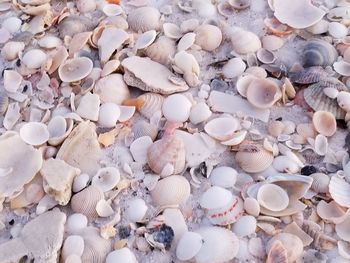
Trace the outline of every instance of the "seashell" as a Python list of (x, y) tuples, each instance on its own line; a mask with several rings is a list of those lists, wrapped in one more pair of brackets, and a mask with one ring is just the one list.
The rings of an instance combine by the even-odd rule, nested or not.
[(164, 23), (163, 26), (164, 35), (169, 38), (177, 40), (177, 39), (181, 38), (182, 34), (182, 33), (180, 29), (176, 24), (172, 23)]
[(230, 139), (234, 136), (234, 132), (238, 130), (239, 128), (239, 123), (237, 119), (230, 117), (221, 117), (210, 120), (204, 127), (205, 132), (210, 136), (220, 141), (225, 141)]
[(281, 121), (270, 121), (268, 125), (268, 130), (269, 134), (275, 137), (277, 137), (282, 134), (283, 131), (285, 127), (285, 124)]
[(300, 123), (302, 124), (298, 124), (296, 128), (297, 133), (305, 138), (314, 138), (317, 134), (317, 133), (313, 125), (314, 124), (308, 123)]
[(168, 165), (172, 165), (174, 170), (172, 174), (178, 174), (184, 169), (185, 165), (185, 157), (186, 153), (184, 144), (182, 140), (174, 136), (169, 136), (171, 137), (166, 137), (159, 140), (153, 143), (148, 149), (147, 157), (148, 159), (148, 164), (151, 169), (157, 174), (161, 174), (164, 168)]
[(81, 117), (89, 120), (96, 121), (99, 119), (99, 110), (100, 100), (98, 95), (88, 92), (82, 97), (78, 106), (76, 110), (76, 113)]
[(290, 174), (298, 173), (300, 169), (298, 164), (288, 157), (286, 156), (279, 156), (275, 158), (272, 165), (278, 172), (287, 173), (292, 173)]
[(234, 51), (240, 54), (244, 54), (253, 53), (260, 49), (261, 47), (261, 42), (258, 36), (252, 32), (243, 30), (244, 29), (238, 28), (234, 28), (230, 36), (231, 41), (233, 48)]
[(137, 263), (136, 257), (130, 249), (126, 247), (116, 250), (113, 251), (108, 254), (106, 259), (106, 263), (120, 262), (131, 263)]
[(65, 261), (65, 263), (82, 263), (81, 260), (80, 256), (74, 255), (75, 254), (68, 256)]
[(43, 48), (50, 49), (58, 47), (62, 45), (63, 43), (61, 39), (55, 36), (50, 35), (46, 35), (38, 41), (38, 45)]
[(223, 66), (222, 70), (222, 74), (223, 74), (225, 78), (233, 78), (238, 77), (241, 75), (242, 75), (246, 68), (246, 66), (242, 59), (240, 58), (232, 58)]
[(190, 193), (190, 185), (186, 178), (182, 176), (176, 175), (172, 175), (161, 180), (156, 184), (155, 188), (151, 191), (151, 195), (152, 199), (156, 204), (160, 206), (167, 205), (178, 205), (186, 202), (189, 197)]
[(246, 97), (247, 96), (247, 92), (248, 88), (252, 81), (256, 79), (257, 77), (253, 75), (249, 74), (247, 74), (239, 77), (236, 83), (236, 88), (238, 92), (242, 97)]
[(136, 99), (132, 100), (134, 99), (124, 101), (123, 105), (131, 105), (136, 106), (136, 109), (144, 116), (149, 119), (157, 112), (161, 112), (162, 106), (164, 99), (162, 95), (154, 93), (145, 93), (140, 96)]
[(286, 233), (279, 233), (269, 240), (266, 247), (267, 254), (271, 250), (274, 245), (275, 241), (280, 241), (285, 249), (287, 250), (287, 254), (288, 262), (293, 262), (297, 259), (299, 258), (303, 251), (303, 244), (299, 237), (296, 236), (292, 234)]
[(130, 151), (132, 155), (134, 160), (143, 164), (147, 163), (147, 153), (149, 148), (153, 143), (152, 139), (148, 136), (143, 136), (134, 140), (130, 146)]
[(238, 254), (239, 246), (239, 241), (235, 234), (230, 231), (230, 230), (219, 227), (203, 227), (195, 231), (197, 233), (201, 236), (203, 240), (203, 244), (199, 251), (195, 256), (195, 261), (199, 263), (212, 262), (224, 262), (232, 260)]
[(252, 81), (248, 87), (247, 92), (247, 98), (250, 103), (254, 106), (261, 109), (266, 109), (272, 107), (272, 106), (275, 102), (281, 98), (281, 92), (279, 88), (276, 83), (270, 80), (266, 79), (256, 79)]
[(166, 65), (170, 64), (171, 60), (172, 59), (169, 58), (174, 57), (176, 50), (175, 41), (165, 36), (161, 36), (152, 44), (148, 47), (147, 48), (145, 52), (148, 57), (157, 62), (161, 64)]
[(152, 141), (154, 141), (158, 133), (158, 130), (156, 126), (149, 123), (143, 120), (137, 122), (132, 126), (132, 130), (135, 139), (145, 136), (149, 136), (150, 137)]
[(266, 263), (288, 263), (287, 249), (284, 247), (282, 242), (278, 240), (276, 241), (274, 241), (270, 249), (269, 249), (267, 258)]
[(345, 219), (341, 222), (335, 225), (335, 231), (340, 238), (341, 239), (345, 241), (350, 241), (350, 232), (349, 230), (350, 218), (348, 214), (346, 214)]
[(336, 224), (338, 224), (345, 220), (346, 215), (346, 211), (334, 201), (327, 203), (323, 200), (321, 200), (317, 205), (317, 210), (316, 210), (319, 217), (326, 222), (330, 222)]
[(228, 2), (234, 9), (241, 10), (248, 8), (250, 6), (250, 2), (252, 1), (249, 0), (228, 0)]
[(109, 75), (117, 70), (120, 65), (120, 61), (116, 59), (112, 60), (111, 60), (107, 62), (106, 62), (101, 72), (101, 77), (105, 77), (105, 76)]
[(94, 93), (99, 95), (101, 102), (106, 103), (111, 102), (109, 103), (121, 104), (122, 102), (130, 97), (130, 92), (127, 85), (126, 84), (123, 79), (123, 75), (119, 74), (111, 74), (98, 80), (95, 85), (94, 89)]
[(160, 19), (160, 15), (159, 11), (155, 8), (147, 6), (145, 7), (141, 7), (134, 10), (128, 15), (127, 20), (128, 23), (131, 29), (136, 32), (145, 32), (151, 30), (157, 30), (159, 27)]
[(243, 142), (246, 137), (246, 136), (248, 132), (246, 130), (242, 130), (240, 131), (236, 131), (233, 136), (229, 140), (225, 141), (221, 141), (221, 144), (229, 146), (232, 146), (237, 145)]
[[(308, 27), (320, 21), (325, 14), (323, 10), (313, 5), (309, 2), (304, 0), (299, 0), (292, 2), (293, 1), (273, 0), (274, 12), (274, 16), (282, 23), (284, 23), (294, 28), (299, 29), (303, 29)], [(303, 17), (297, 17), (292, 14), (299, 14)]]
[(157, 34), (155, 30), (150, 30), (145, 32), (139, 36), (135, 44), (135, 48), (138, 49), (142, 49), (146, 48), (151, 45), (154, 41), (156, 37)]
[(75, 2), (78, 10), (82, 13), (86, 13), (91, 12), (95, 10), (97, 5), (96, 5), (95, 1), (91, 0), (84, 1), (80, 0), (78, 0)]
[(208, 51), (212, 51), (219, 47), (222, 41), (222, 33), (220, 29), (216, 26), (208, 24), (203, 24), (196, 28), (195, 33), (196, 35), (195, 40), (195, 44), (200, 46), (203, 50)]
[(74, 212), (84, 214), (87, 218), (92, 219), (98, 218), (98, 214), (96, 210), (96, 206), (99, 201), (104, 198), (103, 192), (102, 191), (99, 187), (95, 186), (90, 186), (72, 196), (71, 203), (71, 207)]
[(325, 41), (320, 39), (310, 39), (303, 48), (302, 54), (303, 62), (304, 67), (319, 66), (323, 66), (323, 67), (332, 65), (335, 61), (338, 55), (337, 51), (336, 50), (332, 45)]
[(248, 216), (243, 216), (238, 219), (234, 224), (232, 230), (239, 238), (251, 235), (251, 234), (255, 233), (257, 220), (256, 222), (256, 220), (255, 217), (247, 215)]
[(46, 125), (42, 123), (36, 122), (30, 122), (23, 125), (20, 130), (20, 136), (22, 140), (31, 145), (37, 146), (43, 144), (48, 141), (49, 137), (49, 133)]
[(76, 232), (86, 227), (87, 227), (88, 220), (86, 216), (82, 214), (78, 213), (75, 213), (68, 216), (65, 226), (67, 232), (71, 234)]
[(337, 96), (337, 102), (340, 108), (347, 112), (350, 112), (350, 103), (349, 101), (350, 97), (350, 92), (340, 91)]
[(73, 192), (76, 193), (80, 191), (86, 187), (88, 185), (90, 178), (88, 174), (79, 174), (81, 175), (77, 175), (74, 179), (72, 187)]
[(287, 25), (282, 23), (277, 19), (274, 17), (272, 18), (265, 18), (264, 20), (264, 24), (266, 27), (268, 32), (272, 33), (273, 35), (280, 36), (285, 36), (290, 34), (293, 32), (293, 28), (292, 28)]
[(108, 102), (101, 105), (99, 111), (98, 123), (101, 127), (108, 128), (113, 128), (116, 124), (120, 116), (121, 112), (121, 111), (118, 105), (114, 103)]
[(256, 199), (249, 197), (244, 200), (244, 210), (249, 214), (256, 217), (259, 216), (260, 212), (260, 206), (259, 202)]
[(306, 27), (306, 31), (312, 34), (317, 35), (326, 33), (328, 31), (329, 23), (329, 22), (323, 19), (321, 19), (321, 20), (311, 26), (307, 28)]
[(13, 70), (4, 70), (3, 74), (4, 82), (4, 89), (9, 92), (16, 92), (19, 88), (22, 82), (23, 78), (17, 71)]
[(278, 186), (274, 184), (263, 184), (259, 189), (257, 195), (257, 200), (261, 206), (262, 206), (272, 211), (281, 211), (288, 207), (289, 202), (289, 198), (287, 193), (285, 190)]
[(57, 49), (53, 56), (52, 57), (52, 62), (50, 67), (48, 71), (49, 74), (51, 74), (57, 70), (59, 68), (61, 64), (65, 62), (69, 55), (65, 47), (63, 46), (62, 46), (58, 48)]
[(106, 200), (102, 199), (98, 201), (95, 208), (98, 215), (98, 216), (103, 217), (108, 217), (113, 215), (114, 213), (114, 211), (110, 205)]
[(24, 50), (25, 44), (22, 42), (9, 41), (2, 47), (1, 52), (1, 56), (7, 60), (11, 61), (17, 58), (19, 53)]
[(123, 13), (123, 9), (119, 5), (115, 4), (107, 4), (103, 6), (102, 10), (105, 15), (109, 17), (113, 16), (117, 16), (122, 14)]
[[(17, 122), (21, 116), (20, 111), (20, 107), (17, 101), (12, 103), (9, 103), (7, 106), (7, 110), (3, 120), (3, 127), (7, 129), (8, 130), (12, 129), (12, 128)], [(5, 102), (6, 104), (6, 101)]]
[(304, 246), (308, 246), (313, 242), (313, 238), (306, 233), (301, 228), (296, 222), (293, 222), (286, 226), (286, 227), (284, 230), (285, 233), (289, 233), (294, 235), (300, 238), (300, 239), (303, 243)]
[(181, 38), (178, 43), (177, 48), (178, 51), (184, 51), (190, 48), (195, 42), (196, 38), (196, 34), (191, 32), (190, 32), (188, 33), (187, 33), (183, 36)]
[(47, 58), (47, 56), (42, 50), (38, 49), (31, 49), (24, 54), (22, 58), (22, 61), (27, 68), (32, 69), (36, 69), (41, 67), (46, 62)]
[(128, 219), (132, 222), (141, 222), (144, 218), (148, 209), (148, 208), (144, 200), (139, 198), (137, 198), (128, 202), (128, 204), (125, 212)]
[(199, 81), (200, 68), (198, 63), (195, 57), (191, 54), (185, 51), (180, 51), (175, 55), (173, 63), (174, 63), (173, 68), (177, 73), (183, 74), (184, 79), (188, 85), (193, 86), (194, 86), (198, 85)]
[(349, 260), (350, 258), (350, 249), (348, 243), (349, 242), (339, 241), (337, 243), (338, 251), (339, 255), (343, 258)]
[(118, 183), (120, 180), (120, 174), (118, 169), (114, 167), (103, 167), (105, 168), (100, 168), (97, 173), (92, 179), (92, 180), (91, 184), (95, 186), (100, 188), (103, 192), (106, 192), (111, 190), (115, 187), (116, 187)]
[(250, 143), (246, 144), (242, 144), (239, 146), (239, 150), (236, 154), (235, 159), (237, 163), (245, 172), (252, 173), (256, 173), (261, 172), (268, 168), (272, 163), (274, 158), (273, 157), (272, 153), (264, 149), (261, 145)]
[[(188, 98), (185, 96), (181, 94), (173, 94), (164, 99), (164, 101), (162, 105), (162, 112), (164, 116), (168, 121), (175, 122), (185, 122), (189, 118), (190, 112), (192, 105)], [(176, 112), (173, 108), (177, 108)]]
[(75, 82), (80, 80), (88, 76), (92, 70), (93, 66), (93, 63), (89, 58), (85, 57), (78, 57), (76, 58), (67, 60), (59, 67), (58, 72), (60, 79), (65, 82)]
[(234, 169), (230, 167), (226, 166), (220, 166), (222, 167), (217, 167), (213, 169), (210, 175), (209, 179), (212, 185), (218, 186), (226, 188), (233, 188), (236, 182), (237, 176), (237, 171)]
[(265, 64), (269, 64), (273, 63), (277, 59), (275, 54), (273, 52), (263, 48), (262, 48), (257, 51), (256, 55), (259, 61)]
[(340, 23), (336, 22), (330, 22), (328, 26), (328, 32), (332, 37), (336, 39), (340, 39), (346, 37), (348, 33), (348, 28), (344, 25)]
[(284, 40), (281, 38), (277, 36), (272, 35), (269, 35), (262, 37), (262, 47), (267, 50), (271, 51), (275, 51), (281, 48), (284, 44)]
[(211, 117), (212, 113), (208, 105), (204, 102), (200, 102), (192, 106), (189, 117), (191, 123), (195, 124), (195, 125), (205, 121)]
[(195, 256), (200, 250), (203, 244), (203, 239), (201, 235), (195, 232), (187, 231), (189, 232), (184, 233), (181, 237), (176, 248), (176, 257), (180, 260), (185, 261), (190, 260), (195, 257)]
[(63, 259), (65, 260), (71, 255), (76, 255), (80, 257), (83, 253), (84, 249), (84, 241), (82, 237), (77, 235), (69, 235), (64, 241), (62, 248), (61, 254)]
[(336, 132), (337, 128), (336, 120), (333, 114), (327, 111), (316, 111), (313, 116), (313, 124), (316, 130), (316, 131), (325, 136), (331, 136)]
[(315, 83), (327, 78), (329, 75), (329, 73), (321, 67), (319, 66), (311, 66), (313, 67), (309, 67), (297, 72), (290, 72), (288, 75), (291, 81), (296, 83), (303, 84), (308, 84)]
[(321, 134), (320, 134), (315, 137), (314, 147), (315, 151), (318, 155), (323, 156), (327, 154), (328, 150), (328, 142), (327, 137)]
[(74, 35), (82, 32), (86, 32), (90, 31), (94, 29), (97, 23), (92, 20), (94, 19), (90, 19), (84, 16), (73, 15), (69, 15), (59, 22), (58, 26), (59, 34), (60, 32), (60, 37), (63, 38), (67, 36), (73, 37)]
[(313, 178), (313, 182), (311, 188), (317, 193), (328, 193), (328, 187), (330, 180), (329, 176), (323, 173), (314, 173), (309, 176)]
[(215, 186), (210, 187), (207, 191), (203, 193), (200, 200), (200, 204), (203, 208), (211, 210), (215, 209), (219, 209), (225, 206), (232, 201), (232, 193), (229, 191), (221, 187)]
[(350, 76), (350, 63), (347, 62), (343, 60), (339, 61), (338, 61), (333, 64), (333, 67), (336, 72), (343, 76)]
[(312, 221), (308, 220), (305, 220), (302, 226), (302, 229), (310, 236), (314, 239), (313, 246), (319, 247), (319, 248), (327, 250), (333, 250), (337, 242), (336, 240), (326, 235), (321, 232), (321, 227), (317, 224)]
[(350, 207), (350, 199), (347, 194), (350, 190), (350, 184), (348, 184), (345, 180), (341, 178), (336, 175), (333, 175), (330, 180), (329, 187), (329, 192), (334, 201), (338, 203), (340, 205), (344, 207)]

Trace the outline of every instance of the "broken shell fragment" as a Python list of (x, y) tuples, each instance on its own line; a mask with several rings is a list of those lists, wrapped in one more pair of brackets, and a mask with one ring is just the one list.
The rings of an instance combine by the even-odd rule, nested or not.
[(325, 111), (316, 111), (313, 116), (313, 124), (316, 130), (316, 131), (325, 136), (331, 136), (335, 133), (337, 129), (337, 125), (336, 120), (333, 114), (329, 112)]
[(73, 82), (78, 81), (88, 76), (92, 70), (93, 66), (93, 63), (89, 58), (85, 57), (77, 57), (79, 58), (69, 59), (67, 60), (59, 67), (58, 72), (60, 79), (65, 82)]

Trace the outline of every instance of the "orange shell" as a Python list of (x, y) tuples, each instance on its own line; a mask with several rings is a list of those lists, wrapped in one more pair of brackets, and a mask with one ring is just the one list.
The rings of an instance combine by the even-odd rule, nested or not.
[(108, 3), (113, 4), (120, 4), (121, 1), (119, 0), (107, 0)]

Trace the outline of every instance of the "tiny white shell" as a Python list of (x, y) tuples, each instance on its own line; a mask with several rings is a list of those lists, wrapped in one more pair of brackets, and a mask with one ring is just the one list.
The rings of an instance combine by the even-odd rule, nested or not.
[(232, 58), (223, 66), (222, 71), (223, 75), (227, 78), (233, 78), (238, 77), (245, 71), (246, 67), (246, 65), (241, 58)]
[(96, 206), (96, 210), (97, 214), (101, 217), (108, 217), (114, 214), (114, 211), (110, 205), (106, 200), (102, 199), (101, 200), (97, 202)]
[(321, 134), (318, 134), (315, 139), (315, 146), (314, 144), (315, 151), (318, 155), (323, 156), (328, 152), (328, 138)]
[(119, 118), (121, 113), (120, 108), (117, 104), (109, 102), (108, 102), (101, 105), (99, 111), (98, 124), (103, 127), (107, 128), (111, 128), (115, 126)]
[(138, 198), (128, 201), (126, 210), (125, 212), (128, 219), (132, 222), (139, 222), (143, 220), (145, 216), (148, 209), (147, 205), (143, 199)]
[(189, 118), (191, 122), (191, 123), (195, 124), (195, 125), (207, 120), (212, 114), (212, 113), (208, 105), (204, 102), (200, 102), (196, 104), (191, 108), (191, 109)]
[(238, 219), (233, 225), (232, 231), (239, 237), (243, 237), (248, 236), (254, 233), (255, 233), (257, 220), (252, 216), (247, 215), (249, 216), (243, 216)]
[(126, 247), (123, 248), (118, 250), (115, 250), (109, 253), (106, 258), (106, 262), (104, 263), (113, 263), (117, 262), (130, 263), (137, 263), (136, 257), (130, 249)]
[(237, 179), (237, 171), (234, 169), (230, 167), (226, 166), (220, 166), (222, 167), (217, 167), (213, 169), (210, 175), (209, 179), (212, 185), (218, 186), (226, 188), (230, 188), (234, 187), (235, 184)]
[(134, 160), (143, 164), (147, 163), (147, 155), (148, 149), (153, 143), (151, 137), (147, 136), (142, 136), (133, 141), (131, 145), (130, 146), (130, 151), (132, 155)]
[(168, 121), (177, 122), (185, 122), (189, 118), (190, 112), (192, 105), (188, 98), (185, 96), (181, 94), (173, 94), (164, 99), (164, 101), (162, 107), (162, 111), (164, 116)]
[(106, 192), (112, 189), (117, 185), (120, 180), (120, 173), (118, 169), (114, 167), (107, 167), (103, 168), (100, 168), (97, 173), (92, 179), (92, 185), (99, 187), (102, 191)]
[(20, 130), (20, 137), (27, 143), (36, 146), (43, 144), (48, 141), (49, 137), (49, 132), (46, 125), (42, 123), (38, 122), (30, 122), (23, 125)]
[(176, 251), (176, 255), (179, 260), (186, 261), (191, 259), (198, 253), (201, 248), (203, 244), (203, 240), (200, 234), (193, 232), (188, 231), (182, 235), (177, 246)]
[(85, 228), (87, 226), (88, 220), (86, 216), (82, 214), (78, 213), (75, 213), (68, 216), (66, 223), (66, 230), (70, 233), (75, 233), (81, 229)]

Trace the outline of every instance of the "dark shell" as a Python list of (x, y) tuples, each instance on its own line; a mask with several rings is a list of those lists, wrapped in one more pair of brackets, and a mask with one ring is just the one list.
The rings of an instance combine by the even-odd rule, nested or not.
[(309, 41), (308, 41), (304, 47), (302, 52), (302, 56), (303, 62), (304, 67), (321, 66), (329, 66), (333, 64), (337, 58), (338, 56), (337, 50), (330, 44), (327, 42), (323, 40), (317, 39), (313, 39)]
[(329, 73), (319, 66), (313, 66), (315, 67), (306, 68), (300, 71), (296, 72), (290, 72), (288, 75), (291, 81), (291, 82), (301, 84), (309, 84), (318, 82), (325, 79), (329, 77)]

